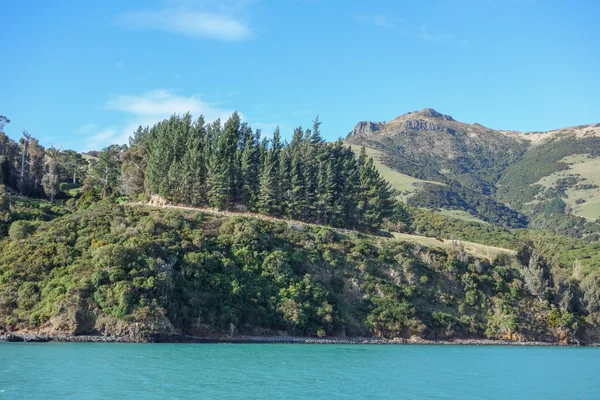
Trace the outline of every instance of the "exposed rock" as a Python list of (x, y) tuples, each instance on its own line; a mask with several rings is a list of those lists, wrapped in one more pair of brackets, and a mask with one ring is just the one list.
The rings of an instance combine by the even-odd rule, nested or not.
[(176, 333), (149, 333), (143, 337), (133, 341), (131, 337), (117, 336), (87, 335), (76, 336), (72, 335), (41, 336), (30, 334), (14, 334), (0, 335), (0, 342), (99, 342), (103, 343), (116, 342), (174, 343), (264, 343), (327, 344), (399, 344), (422, 345), (488, 345), (511, 346), (563, 346), (567, 345), (574, 346), (598, 346), (595, 342), (582, 342), (562, 337), (546, 341), (506, 340), (472, 339), (428, 340), (415, 335), (408, 338), (397, 338), (389, 339), (374, 337), (325, 337), (321, 338), (313, 337), (278, 336), (216, 336), (202, 337)]
[(452, 117), (448, 115), (442, 114), (433, 109), (429, 108), (425, 108), (419, 113), (422, 115), (426, 117), (442, 119), (442, 120), (451, 121), (455, 121)]
[(382, 128), (384, 124), (382, 123), (376, 123), (368, 121), (361, 121), (356, 125), (351, 133), (351, 135), (360, 135), (358, 134), (368, 135), (372, 134), (378, 131)]
[(170, 204), (167, 200), (162, 197), (158, 195), (152, 195), (150, 199), (148, 204), (152, 206), (159, 207), (164, 207)]
[(407, 129), (419, 130), (432, 131), (440, 131), (445, 129), (442, 125), (431, 122), (421, 119), (411, 119), (413, 120), (408, 120), (404, 122), (402, 126)]

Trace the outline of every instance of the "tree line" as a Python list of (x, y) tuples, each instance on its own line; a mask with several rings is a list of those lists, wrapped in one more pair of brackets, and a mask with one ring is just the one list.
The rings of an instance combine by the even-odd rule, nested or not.
[(7, 118), (0, 115), (0, 183), (4, 184), (19, 194), (25, 196), (38, 197), (47, 196), (52, 202), (59, 191), (59, 182), (76, 184), (82, 181), (87, 174), (88, 163), (81, 154), (73, 150), (63, 150), (52, 147), (46, 148), (40, 144), (38, 140), (30, 135), (27, 131), (23, 131), (22, 136), (18, 141), (11, 140), (3, 131), (4, 126), (11, 121)]
[(279, 127), (274, 131), (272, 139), (261, 137), (261, 130), (254, 130), (235, 113), (223, 124), (220, 119), (208, 124), (201, 115), (195, 122), (189, 113), (182, 116), (175, 115), (150, 127), (138, 129), (131, 138), (129, 148), (123, 153), (122, 176), (122, 190), (133, 198), (142, 193), (160, 195), (176, 203), (213, 207), (221, 210), (242, 209), (281, 217), (344, 227), (376, 227), (385, 219), (393, 216), (396, 207), (395, 194), (388, 183), (381, 177), (364, 149), (358, 157), (339, 140), (328, 144), (322, 139), (318, 117), (314, 122), (312, 129), (295, 128), (290, 143), (282, 141)]
[(83, 190), (102, 198), (112, 195), (124, 194), (134, 199), (157, 195), (179, 204), (214, 207), (220, 210), (246, 210), (286, 218), (340, 227), (357, 228), (377, 227), (387, 218), (394, 218), (400, 207), (390, 186), (381, 176), (363, 148), (358, 156), (340, 140), (328, 144), (322, 139), (318, 117), (311, 129), (295, 128), (290, 143), (283, 141), (278, 127), (271, 138), (262, 137), (261, 130), (253, 130), (236, 112), (222, 124), (220, 119), (208, 124), (202, 115), (194, 121), (190, 114), (172, 116), (150, 127), (139, 127), (130, 138), (128, 145), (111, 145), (101, 150), (85, 154), (51, 147), (46, 149), (25, 131), (18, 143), (7, 137), (2, 128), (9, 120), (3, 117), (0, 129), (0, 181), (21, 195), (37, 197), (47, 196), (52, 202), (70, 184), (84, 184)]

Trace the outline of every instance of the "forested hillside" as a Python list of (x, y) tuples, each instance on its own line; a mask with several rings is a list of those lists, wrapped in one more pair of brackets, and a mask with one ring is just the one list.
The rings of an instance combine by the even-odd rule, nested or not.
[(229, 333), (260, 335), (271, 334), (404, 337), (447, 338), (481, 337), (520, 340), (597, 340), (596, 321), (600, 304), (595, 280), (559, 277), (552, 274), (544, 257), (530, 247), (523, 247), (516, 258), (501, 257), (492, 262), (468, 256), (459, 245), (446, 253), (391, 239), (360, 235), (344, 235), (325, 228), (291, 228), (284, 224), (245, 218), (217, 217), (202, 213), (158, 210), (150, 211), (103, 202), (17, 233), (12, 228), (10, 238), (3, 241), (0, 259), (0, 330), (36, 330), (49, 334), (65, 333), (125, 335), (132, 340), (146, 340), (153, 335), (180, 332), (202, 336)]
[[(530, 222), (508, 205), (492, 199), (505, 167), (467, 177), (468, 167), (448, 173), (450, 160), (437, 172), (451, 176), (434, 184), (434, 175), (427, 175), (429, 189), (417, 193), (404, 205), (363, 148), (356, 153), (342, 142), (325, 143), (317, 119), (311, 129), (296, 128), (289, 143), (284, 142), (278, 129), (270, 139), (251, 129), (235, 112), (225, 123), (177, 115), (134, 132), (128, 145), (114, 145), (85, 154), (43, 146), (27, 132), (17, 143), (0, 130), (1, 179), (0, 201), (0, 332), (37, 332), (41, 334), (91, 334), (114, 335), (132, 340), (145, 340), (177, 334), (220, 336), (227, 334), (325, 336), (423, 337), (432, 339), (467, 338), (562, 341), (599, 341), (600, 309), (600, 250), (591, 230), (571, 238), (544, 230), (521, 229)], [(415, 237), (411, 242), (393, 238), (395, 232), (450, 239), (460, 239), (511, 249), (493, 257), (477, 258), (457, 241), (441, 249)], [(144, 207), (151, 197), (174, 204), (267, 215), (269, 219)], [(490, 223), (465, 222), (422, 209), (423, 205), (435, 209), (440, 206), (428, 193), (443, 197), (446, 205), (462, 207)], [(513, 147), (509, 141), (495, 149), (494, 159)], [(515, 149), (510, 157), (520, 160), (528, 159)], [(328, 227), (350, 228), (344, 233)], [(2, 116), (0, 129), (10, 121)]]

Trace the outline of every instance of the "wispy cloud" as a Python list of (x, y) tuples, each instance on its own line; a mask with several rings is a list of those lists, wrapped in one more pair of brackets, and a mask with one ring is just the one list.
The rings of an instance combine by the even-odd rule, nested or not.
[(382, 28), (391, 29), (395, 27), (395, 22), (394, 24), (393, 19), (388, 16), (382, 15), (367, 15), (363, 14), (355, 17), (355, 20), (369, 23)]
[(136, 95), (123, 94), (112, 96), (104, 105), (104, 109), (118, 112), (124, 115), (125, 122), (119, 126), (110, 126), (100, 130), (95, 124), (88, 124), (77, 130), (78, 135), (84, 136), (85, 143), (83, 150), (100, 149), (110, 144), (122, 144), (127, 143), (128, 139), (139, 126), (150, 126), (163, 119), (167, 118), (173, 114), (183, 114), (189, 112), (196, 118), (202, 114), (209, 123), (219, 118), (225, 120), (235, 111), (216, 104), (203, 101), (198, 95), (186, 96), (177, 95), (172, 91), (164, 89), (157, 89)]
[(193, 10), (188, 6), (184, 5), (156, 10), (148, 10), (129, 12), (117, 17), (116, 22), (123, 27), (142, 30), (159, 30), (195, 38), (218, 39), (228, 41), (239, 41), (251, 36), (251, 30), (247, 23), (240, 18), (231, 14), (220, 11)]
[(124, 67), (124, 63), (123, 63), (120, 61), (115, 61), (117, 62), (113, 63), (113, 68), (118, 69)]
[(98, 129), (96, 125), (91, 123), (86, 123), (88, 124), (83, 125), (77, 129), (75, 133), (80, 134), (88, 134)]

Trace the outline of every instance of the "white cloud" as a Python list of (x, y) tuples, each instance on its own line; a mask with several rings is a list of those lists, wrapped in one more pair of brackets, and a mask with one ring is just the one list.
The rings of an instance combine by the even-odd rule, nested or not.
[(114, 96), (105, 103), (105, 108), (132, 114), (138, 117), (154, 117), (160, 119), (165, 118), (174, 113), (183, 114), (187, 112), (197, 116), (203, 114), (207, 120), (213, 120), (230, 115), (234, 111), (221, 108), (217, 105), (200, 100), (196, 94), (189, 97), (176, 95), (172, 91), (163, 89), (157, 89), (137, 95), (120, 95)]
[(113, 128), (107, 128), (92, 135), (87, 137), (85, 147), (84, 145), (83, 151), (95, 150), (99, 150), (109, 144), (112, 144), (113, 139), (118, 136), (117, 131)]
[(88, 123), (84, 125), (83, 125), (76, 130), (76, 133), (79, 134), (88, 134), (96, 130), (97, 128), (98, 127), (94, 124), (92, 123)]
[(202, 38), (217, 39), (231, 41), (238, 41), (246, 38), (251, 35), (251, 30), (245, 22), (234, 16), (226, 13), (205, 11), (198, 11), (180, 7), (166, 8), (154, 11), (138, 11), (126, 13), (117, 18), (117, 23), (125, 27), (143, 30), (160, 30), (172, 33), (179, 34), (195, 38)]
[(227, 109), (215, 104), (203, 101), (196, 94), (188, 97), (178, 95), (169, 90), (157, 89), (137, 95), (114, 95), (104, 105), (105, 109), (119, 112), (125, 114), (125, 122), (121, 127), (113, 126), (100, 130), (93, 124), (84, 125), (85, 129), (80, 128), (77, 133), (84, 135), (86, 134), (84, 150), (100, 149), (111, 144), (122, 144), (127, 143), (128, 139), (139, 126), (151, 126), (163, 119), (167, 118), (174, 114), (183, 114), (190, 112), (194, 118), (204, 115), (206, 121), (211, 122), (219, 118), (224, 121), (235, 111)]

